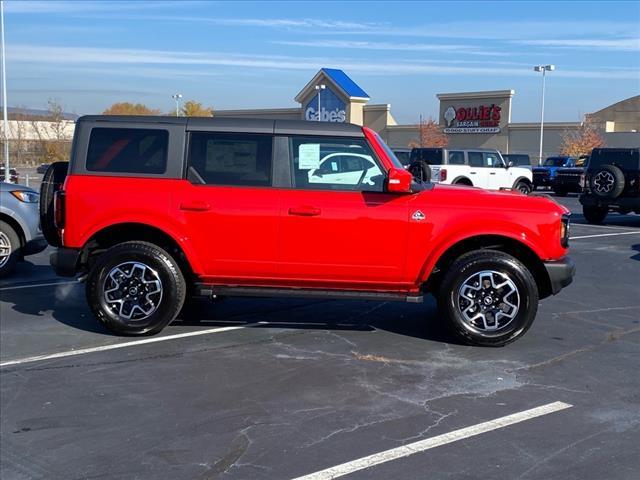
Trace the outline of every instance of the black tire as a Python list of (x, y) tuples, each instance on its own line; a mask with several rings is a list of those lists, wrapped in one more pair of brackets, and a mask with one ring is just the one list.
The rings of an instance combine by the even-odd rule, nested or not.
[(531, 185), (526, 182), (522, 181), (518, 181), (513, 188), (517, 191), (526, 195), (530, 194), (532, 190), (532, 189)]
[(587, 206), (583, 206), (583, 215), (588, 223), (593, 224), (602, 224), (604, 221), (608, 213), (608, 207)]
[(431, 171), (430, 166), (426, 162), (420, 161), (413, 161), (407, 170), (412, 174), (415, 179), (425, 182), (431, 182)]
[(562, 197), (566, 197), (568, 193), (568, 190), (564, 189), (554, 188), (554, 192), (556, 196)]
[[(471, 345), (497, 347), (504, 346), (522, 336), (530, 327), (535, 318), (538, 306), (539, 294), (536, 282), (529, 270), (517, 259), (500, 251), (490, 250), (481, 250), (468, 253), (457, 259), (446, 271), (438, 292), (438, 304), (440, 311), (446, 316), (448, 329), (459, 339)], [(465, 297), (460, 297), (459, 293), (463, 285), (468, 282), (473, 282), (472, 277), (491, 270), (498, 281), (489, 280), (490, 288), (479, 288), (476, 295), (479, 303), (473, 307), (480, 313), (480, 305), (484, 306), (486, 299), (493, 302), (485, 313), (484, 325), (487, 325), (487, 316), (492, 315), (495, 326), (493, 330), (475, 325), (463, 317), (464, 301), (470, 306), (475, 303)], [(505, 320), (502, 326), (494, 313), (500, 308), (512, 311), (513, 318)], [(507, 281), (512, 283), (494, 290), (493, 284)], [(518, 300), (517, 308), (510, 308), (503, 302), (507, 301), (516, 306), (514, 299)], [(486, 276), (481, 279), (478, 276), (478, 283), (488, 281)], [(467, 290), (476, 288), (467, 286)]]
[(55, 193), (61, 189), (67, 175), (68, 167), (68, 162), (55, 162), (50, 165), (45, 173), (41, 184), (40, 193), (40, 202), (39, 206), (41, 230), (45, 238), (50, 245), (56, 247), (61, 247), (62, 243), (59, 232), (54, 223), (54, 201)]
[(473, 186), (472, 182), (471, 181), (467, 179), (462, 179), (464, 180), (458, 180), (454, 182), (453, 181), (453, 185), (462, 186)]
[(22, 247), (19, 235), (12, 226), (3, 221), (0, 221), (0, 248), (2, 249), (1, 253), (9, 255), (0, 257), (0, 278), (7, 276), (14, 270), (16, 264), (22, 256), (21, 251)]
[(600, 168), (591, 174), (589, 180), (589, 186), (592, 193), (596, 196), (603, 198), (614, 199), (620, 196), (624, 190), (625, 186), (625, 179), (624, 174), (621, 169), (613, 165), (604, 165)]
[[(110, 330), (118, 334), (131, 335), (153, 334), (159, 332), (177, 316), (184, 304), (187, 290), (185, 279), (177, 263), (165, 250), (151, 243), (134, 241), (119, 244), (109, 249), (99, 257), (88, 275), (86, 286), (86, 294), (89, 305), (95, 317)], [(135, 312), (145, 311), (140, 307), (133, 306), (132, 302), (124, 297), (124, 293), (131, 293), (134, 289), (139, 297), (143, 297), (155, 303), (143, 305), (148, 307), (149, 313), (147, 317), (127, 319), (127, 312), (130, 317), (135, 317)], [(152, 282), (147, 292), (157, 289), (157, 282), (160, 281), (160, 296), (156, 293), (140, 293), (144, 287), (140, 281), (139, 274), (134, 274), (133, 269), (126, 266), (134, 262), (149, 268), (142, 274), (142, 278)], [(107, 297), (115, 302), (122, 298), (118, 313), (112, 308), (117, 308), (117, 304), (108, 305), (106, 291), (111, 287), (118, 287), (118, 291)], [(115, 273), (120, 279), (118, 284), (109, 275), (116, 267), (120, 267), (122, 272), (129, 277)]]

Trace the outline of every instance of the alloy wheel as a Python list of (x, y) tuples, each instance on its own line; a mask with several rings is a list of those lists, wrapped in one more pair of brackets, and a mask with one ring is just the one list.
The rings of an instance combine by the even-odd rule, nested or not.
[(457, 305), (464, 321), (465, 327), (478, 333), (488, 333), (503, 329), (511, 323), (520, 310), (520, 295), (517, 287), (513, 281), (504, 273), (492, 270), (485, 270), (473, 274), (462, 283), (458, 291), (457, 300)]
[(116, 315), (122, 319), (130, 321), (142, 321), (151, 316), (158, 308), (162, 300), (163, 290), (161, 279), (156, 271), (144, 263), (138, 262), (126, 262), (113, 267), (106, 276), (103, 287), (103, 299), (108, 308)]
[(4, 232), (0, 231), (0, 267), (3, 267), (8, 261), (10, 257), (12, 250), (12, 246), (9, 238)]

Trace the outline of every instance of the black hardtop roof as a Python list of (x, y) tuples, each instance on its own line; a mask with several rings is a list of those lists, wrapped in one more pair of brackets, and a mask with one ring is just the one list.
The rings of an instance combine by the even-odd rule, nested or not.
[(211, 117), (189, 117), (155, 116), (93, 115), (79, 117), (76, 123), (119, 123), (185, 125), (186, 130), (213, 131), (230, 131), (258, 133), (268, 133), (296, 135), (322, 135), (360, 137), (364, 135), (362, 127), (348, 123), (340, 123), (318, 122), (302, 120), (276, 120), (257, 118)]

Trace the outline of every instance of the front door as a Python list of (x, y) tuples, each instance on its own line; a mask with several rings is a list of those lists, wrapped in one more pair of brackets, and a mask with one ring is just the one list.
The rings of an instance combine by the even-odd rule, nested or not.
[(405, 266), (408, 229), (408, 196), (385, 193), (385, 174), (364, 138), (292, 137), (289, 141), (293, 188), (282, 192), (280, 247), (280, 278), (298, 286), (359, 289), (375, 284), (378, 288), (390, 290), (405, 288)]
[(484, 164), (485, 169), (488, 170), (488, 184), (487, 188), (495, 190), (499, 190), (501, 188), (509, 188), (513, 185), (510, 179), (510, 172), (506, 167), (500, 155), (496, 152), (483, 152)]
[(236, 283), (260, 284), (262, 279), (274, 277), (277, 271), (277, 250), (280, 195), (279, 190), (272, 188), (272, 146), (273, 138), (271, 134), (247, 134), (212, 132), (191, 132), (189, 145), (187, 181), (182, 182), (181, 189), (173, 192), (174, 211), (178, 221), (183, 223), (187, 238), (196, 253), (206, 281), (215, 282), (233, 278)]

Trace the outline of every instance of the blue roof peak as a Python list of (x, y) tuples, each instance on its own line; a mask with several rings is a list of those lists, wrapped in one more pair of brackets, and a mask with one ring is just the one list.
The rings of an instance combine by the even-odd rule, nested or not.
[(343, 70), (327, 68), (323, 68), (320, 70), (324, 73), (350, 97), (359, 97), (369, 99), (369, 95), (348, 76)]

